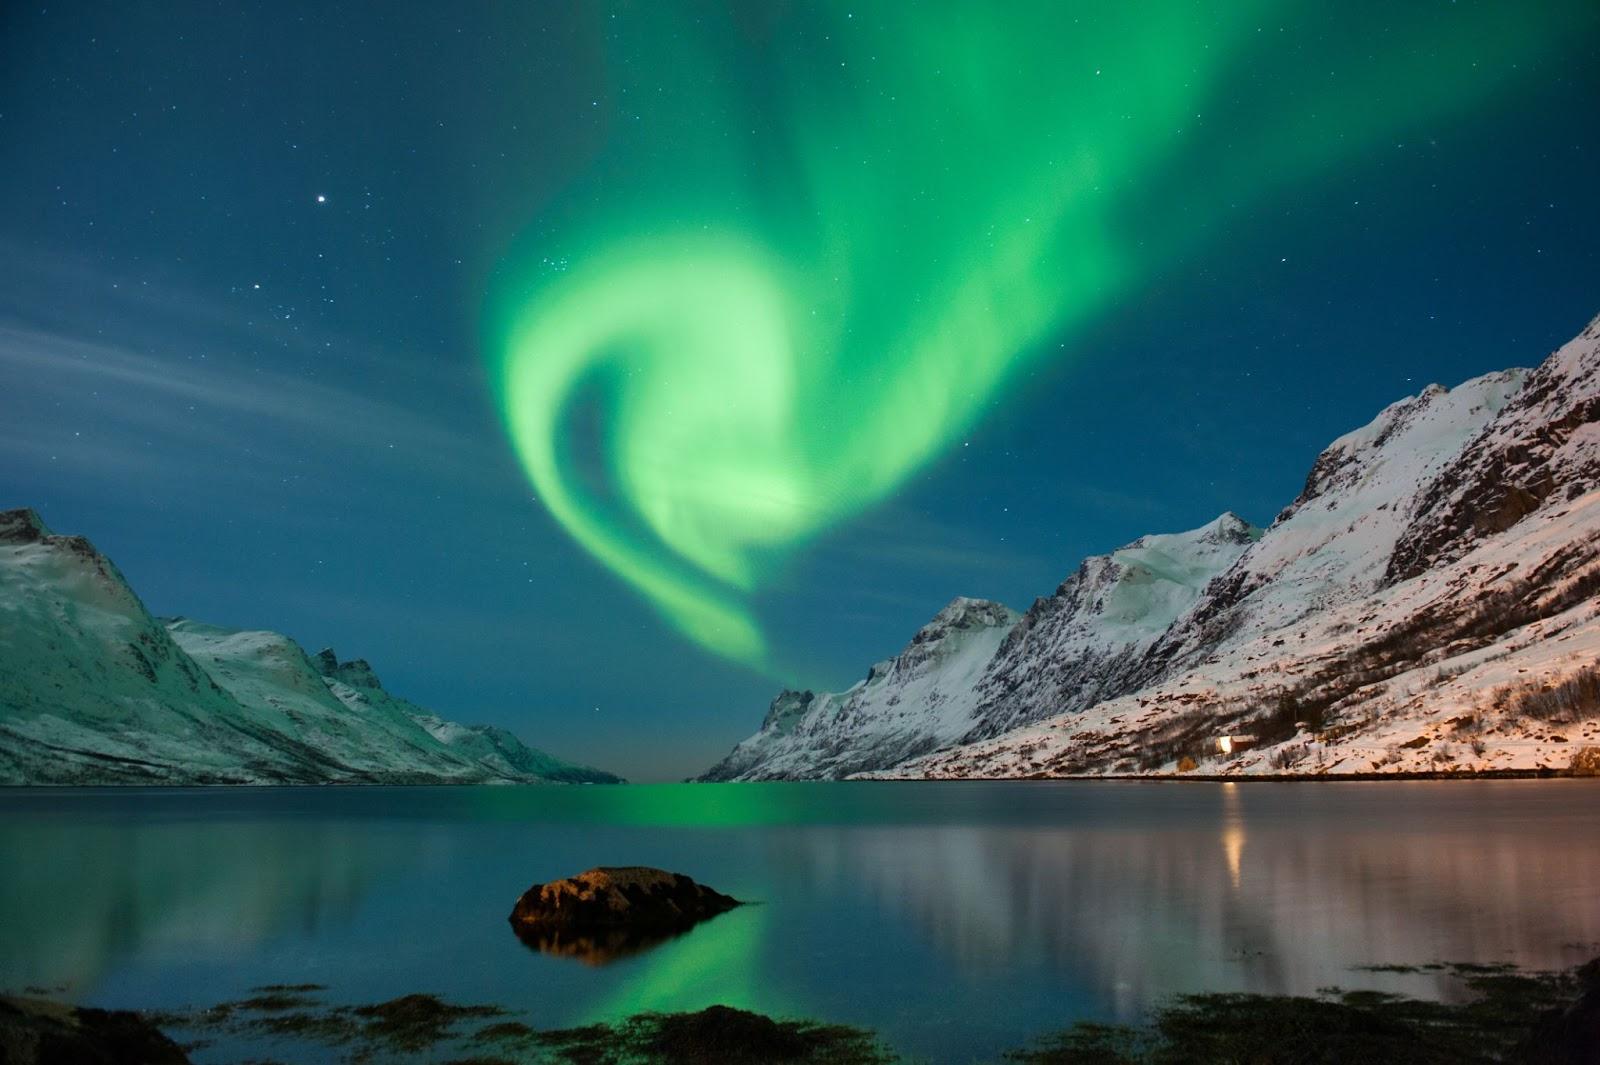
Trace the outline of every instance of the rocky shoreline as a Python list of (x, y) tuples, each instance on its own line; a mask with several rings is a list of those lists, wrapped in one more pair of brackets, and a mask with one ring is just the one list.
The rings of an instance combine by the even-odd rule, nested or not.
[[(422, 992), (373, 1004), (328, 1004), (322, 984), (280, 984), (257, 987), (247, 999), (191, 1010), (138, 1013), (81, 1008), (46, 999), (0, 997), (0, 1060), (9, 1065), (185, 1065), (201, 1054), (206, 1062), (225, 1062), (228, 1042), (271, 1043), (289, 1061), (303, 1056), (366, 1063), (447, 1060), (454, 1065), (643, 1065), (811, 1063), (818, 1065), (889, 1065), (903, 1060), (876, 1034), (860, 1027), (766, 1016), (722, 1004), (684, 1013), (648, 1013), (571, 1028), (538, 1029), (497, 1004), (458, 1004)], [(1565, 972), (1525, 972), (1508, 965), (1442, 964), (1371, 967), (1363, 971), (1431, 973), (1459, 981), (1460, 995), (1441, 1002), (1360, 989), (1325, 988), (1315, 996), (1210, 993), (1176, 996), (1136, 1026), (1080, 1022), (1006, 1051), (999, 1060), (1028, 1065), (1162, 1065), (1248, 1061), (1272, 1065), (1343, 1061), (1382, 1063), (1526, 1063), (1530, 1065), (1591, 1065), (1600, 1060), (1600, 958)]]

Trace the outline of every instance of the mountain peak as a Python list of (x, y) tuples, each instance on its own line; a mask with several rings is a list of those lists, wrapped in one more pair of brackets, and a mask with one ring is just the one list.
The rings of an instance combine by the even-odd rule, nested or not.
[(1017, 618), (1016, 613), (1003, 604), (991, 600), (962, 596), (957, 596), (942, 608), (924, 628), (938, 626), (943, 628), (954, 627), (966, 628), (1009, 624)]
[(1211, 522), (1197, 531), (1199, 535), (1195, 538), (1200, 542), (1211, 544), (1246, 544), (1259, 538), (1261, 530), (1230, 510), (1224, 512)]
[(1598, 318), (1586, 331), (1551, 354), (1538, 368), (1519, 377), (1522, 386), (1427, 485), (1389, 560), (1385, 581), (1392, 583), (1414, 577), (1443, 561), (1453, 561), (1484, 539), (1505, 531), (1547, 503), (1570, 502), (1600, 484), (1600, 327)]
[(1473, 377), (1451, 389), (1433, 383), (1419, 393), (1390, 404), (1364, 426), (1338, 437), (1318, 456), (1298, 497), (1275, 519), (1274, 526), (1288, 520), (1314, 500), (1386, 487), (1392, 493), (1411, 491), (1432, 476), (1439, 464), (1449, 459), (1517, 394), (1530, 373), (1526, 369), (1514, 368)]
[(332, 647), (324, 647), (311, 659), (321, 675), (339, 681), (352, 687), (370, 689), (381, 689), (382, 685), (369, 663), (364, 658), (340, 662)]
[(34, 509), (25, 507), (4, 510), (0, 510), (0, 543), (20, 544), (37, 542), (51, 535), (51, 532)]
[(33, 509), (0, 510), (0, 637), (6, 741), (0, 763), (0, 784), (452, 783), (616, 780), (612, 775), (563, 762), (523, 744), (505, 729), (460, 725), (385, 692), (366, 661), (341, 662), (331, 648), (311, 657), (289, 636), (265, 630), (237, 630), (181, 618), (154, 619), (112, 563), (84, 537), (51, 534)]

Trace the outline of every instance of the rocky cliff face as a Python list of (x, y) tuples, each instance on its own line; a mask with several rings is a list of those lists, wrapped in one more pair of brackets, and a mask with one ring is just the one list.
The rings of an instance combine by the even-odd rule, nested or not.
[(277, 633), (226, 629), (189, 620), (152, 618), (115, 566), (82, 537), (55, 536), (30, 509), (0, 512), (0, 784), (384, 782), (413, 783), (616, 779), (608, 774), (561, 762), (523, 745), (503, 729), (456, 725), (387, 693), (364, 661), (341, 662), (328, 650), (313, 659), (294, 641)]
[[(1583, 691), (1580, 673), (1600, 651), (1600, 326), (1599, 319), (1535, 370), (1493, 372), (1449, 390), (1435, 385), (1382, 411), (1371, 423), (1333, 442), (1316, 460), (1302, 492), (1262, 533), (1230, 514), (1191, 534), (1144, 538), (1110, 555), (1087, 560), (1058, 590), (1008, 628), (963, 695), (952, 678), (939, 687), (945, 702), (969, 705), (965, 734), (910, 760), (831, 710), (842, 696), (780, 695), (761, 730), (712, 772), (725, 776), (832, 776), (867, 763), (878, 776), (955, 776), (1177, 772), (1179, 764), (1222, 772), (1362, 772), (1565, 767), (1574, 745), (1600, 740), (1600, 712), (1533, 719), (1521, 708), (1542, 689)], [(917, 732), (916, 693), (904, 692), (899, 703), (901, 732)], [(1251, 735), (1252, 751), (1218, 758), (1217, 737)], [(925, 727), (925, 743), (948, 733)]]
[(1485, 426), (1419, 494), (1408, 524), (1390, 556), (1385, 576), (1391, 583), (1414, 577), (1443, 561), (1455, 560), (1484, 540), (1505, 532), (1542, 507), (1573, 502), (1600, 486), (1600, 318), (1596, 319), (1576, 338), (1561, 348), (1532, 373), (1491, 423)]

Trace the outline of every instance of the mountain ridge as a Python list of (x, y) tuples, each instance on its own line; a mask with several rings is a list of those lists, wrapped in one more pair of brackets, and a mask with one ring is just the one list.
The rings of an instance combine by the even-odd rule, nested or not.
[(276, 632), (224, 628), (188, 619), (152, 617), (117, 567), (83, 536), (58, 536), (29, 508), (0, 511), (0, 784), (492, 783), (617, 781), (610, 773), (566, 763), (522, 744), (505, 729), (451, 723), (386, 691), (365, 660), (340, 661), (329, 649), (311, 657), (297, 642)]
[[(1227, 511), (1212, 522), (1184, 533), (1145, 535), (1108, 554), (1087, 559), (1049, 596), (1039, 598), (1022, 614), (987, 600), (957, 597), (917, 633), (897, 657), (872, 666), (864, 679), (843, 693), (783, 692), (773, 701), (762, 729), (699, 779), (788, 779), (810, 775), (813, 755), (835, 775), (881, 769), (916, 754), (991, 734), (1000, 719), (1021, 724), (1040, 718), (1053, 708), (1063, 685), (1091, 675), (1115, 685), (1162, 629), (1147, 623), (1152, 614), (1179, 611), (1257, 534), (1253, 526)], [(1037, 642), (1048, 643), (1053, 668), (1022, 677), (1012, 667), (1017, 660), (1030, 661)], [(967, 633), (947, 655), (957, 666), (943, 671), (924, 648), (933, 643), (946, 648), (955, 633)], [(859, 731), (873, 738), (867, 744), (853, 744), (849, 737)], [(952, 622), (983, 618), (982, 630)]]
[[(1199, 559), (1205, 531), (1142, 537), (1107, 555), (1093, 556), (1014, 624), (966, 692), (944, 685), (944, 699), (970, 703), (968, 731), (909, 758), (848, 718), (828, 717), (843, 694), (807, 693), (785, 704), (782, 734), (767, 724), (700, 779), (1071, 775), (1281, 772), (1326, 773), (1562, 768), (1580, 743), (1600, 740), (1600, 727), (1590, 717), (1526, 720), (1516, 708), (1581, 676), (1600, 650), (1600, 547), (1600, 317), (1534, 369), (1498, 371), (1401, 399), (1320, 451), (1299, 494), (1263, 531), (1226, 512), (1212, 526), (1235, 522), (1227, 550)], [(1164, 543), (1196, 564), (1186, 577), (1147, 549)], [(807, 760), (794, 737), (809, 737), (826, 755)], [(916, 730), (917, 713), (901, 706), (902, 731)], [(880, 762), (842, 774), (840, 766)], [(1448, 709), (1457, 723), (1435, 720)]]

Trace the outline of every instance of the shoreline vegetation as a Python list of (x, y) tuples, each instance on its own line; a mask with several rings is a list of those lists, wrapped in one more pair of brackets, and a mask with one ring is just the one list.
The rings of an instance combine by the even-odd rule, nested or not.
[[(561, 1029), (537, 1029), (498, 1004), (456, 1004), (421, 992), (375, 1004), (330, 1005), (324, 984), (261, 985), (248, 998), (190, 1010), (131, 1012), (76, 1008), (46, 996), (61, 990), (27, 987), (21, 997), (0, 996), (0, 1047), (9, 1065), (50, 1065), (59, 1061), (180, 1065), (199, 1053), (210, 1063), (233, 1060), (217, 1053), (231, 1040), (246, 1044), (245, 1059), (262, 1065), (304, 1057), (376, 1065), (420, 1059), (463, 1065), (698, 1065), (766, 1065), (783, 1062), (816, 1065), (909, 1065), (922, 1059), (901, 1056), (868, 1029), (804, 1019), (773, 1018), (720, 1004), (686, 1013), (644, 1013), (615, 1021)], [(1167, 1065), (1247, 1062), (1262, 1065), (1315, 1065), (1352, 1061), (1432, 1064), (1524, 1062), (1533, 1065), (1580, 1065), (1600, 1055), (1600, 957), (1563, 972), (1524, 971), (1510, 965), (1444, 964), (1367, 966), (1356, 972), (1425, 974), (1449, 979), (1458, 986), (1448, 1002), (1367, 990), (1325, 987), (1312, 996), (1223, 993), (1184, 994), (1165, 1002), (1137, 1024), (1077, 1023), (1000, 1053), (994, 1065)]]

